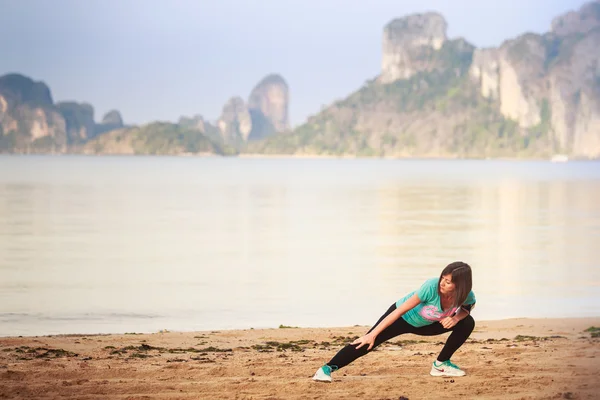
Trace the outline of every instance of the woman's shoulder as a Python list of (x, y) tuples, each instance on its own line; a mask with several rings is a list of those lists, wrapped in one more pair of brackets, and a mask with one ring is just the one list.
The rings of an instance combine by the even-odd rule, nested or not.
[(425, 281), (425, 284), (433, 285), (437, 286), (439, 279), (438, 277), (433, 277), (435, 278), (430, 278)]
[(437, 289), (439, 278), (432, 278), (425, 280), (422, 285), (421, 288), (424, 289), (426, 288), (431, 289), (435, 288), (436, 292), (437, 290)]

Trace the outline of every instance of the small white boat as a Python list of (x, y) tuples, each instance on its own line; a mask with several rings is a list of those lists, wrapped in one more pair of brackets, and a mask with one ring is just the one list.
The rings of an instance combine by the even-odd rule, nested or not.
[(568, 156), (566, 155), (560, 154), (556, 154), (558, 155), (554, 155), (551, 159), (552, 162), (567, 162), (568, 160)]

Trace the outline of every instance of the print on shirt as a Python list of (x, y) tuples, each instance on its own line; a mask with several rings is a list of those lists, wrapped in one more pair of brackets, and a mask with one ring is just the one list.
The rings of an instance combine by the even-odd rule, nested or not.
[(458, 308), (454, 307), (443, 313), (440, 312), (436, 306), (432, 305), (428, 305), (421, 308), (419, 314), (425, 319), (431, 321), (439, 321), (447, 317), (453, 315)]

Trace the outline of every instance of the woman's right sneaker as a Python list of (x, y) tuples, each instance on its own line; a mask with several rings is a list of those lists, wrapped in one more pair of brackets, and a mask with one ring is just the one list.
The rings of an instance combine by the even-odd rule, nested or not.
[(312, 379), (316, 381), (323, 382), (331, 382), (332, 380), (331, 375), (332, 369), (329, 365), (324, 365), (318, 369)]
[(436, 376), (450, 376), (455, 377), (462, 376), (466, 375), (464, 371), (460, 369), (457, 365), (454, 364), (449, 360), (442, 362), (438, 362), (437, 360), (433, 362), (431, 370), (429, 375)]

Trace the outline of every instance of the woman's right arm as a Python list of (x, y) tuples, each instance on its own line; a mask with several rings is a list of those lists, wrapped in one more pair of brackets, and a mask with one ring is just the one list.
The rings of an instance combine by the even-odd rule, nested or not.
[(375, 339), (379, 334), (393, 323), (404, 314), (415, 307), (420, 303), (420, 300), (416, 293), (407, 300), (386, 317), (369, 333), (351, 343), (352, 345), (359, 344), (356, 348), (357, 349), (367, 344), (369, 344), (368, 350), (371, 350), (374, 344)]

